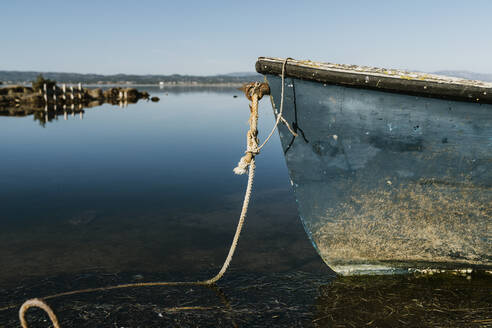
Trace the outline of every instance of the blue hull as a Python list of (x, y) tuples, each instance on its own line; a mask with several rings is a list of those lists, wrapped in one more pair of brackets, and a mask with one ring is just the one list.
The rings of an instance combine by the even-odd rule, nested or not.
[[(299, 213), (307, 233), (318, 253), (331, 268), (340, 273), (368, 271), (406, 270), (420, 267), (449, 268), (478, 267), (490, 268), (492, 264), (492, 105), (432, 98), (335, 85), (286, 77), (285, 82), (284, 116), (299, 133), (295, 139), (285, 126), (279, 126), (279, 132), (292, 185), (297, 199)], [(266, 74), (266, 79), (270, 86), (272, 103), (275, 113), (280, 107), (281, 79), (278, 75)]]

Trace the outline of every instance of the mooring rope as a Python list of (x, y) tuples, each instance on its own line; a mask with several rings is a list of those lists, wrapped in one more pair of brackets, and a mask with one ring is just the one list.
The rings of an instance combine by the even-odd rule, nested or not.
[(257, 139), (258, 132), (257, 128), (258, 116), (258, 100), (262, 97), (264, 93), (269, 93), (269, 89), (268, 85), (262, 84), (258, 82), (254, 82), (243, 86), (243, 89), (247, 97), (247, 98), (251, 100), (249, 122), (250, 128), (247, 133), (247, 139), (246, 143), (247, 147), (245, 154), (240, 160), (236, 168), (233, 169), (234, 173), (239, 175), (244, 174), (247, 172), (248, 167), (254, 158), (259, 152), (258, 145), (258, 137)]
[(52, 323), (54, 328), (60, 328), (60, 326), (56, 316), (52, 310), (43, 300), (34, 298), (35, 299), (30, 299), (25, 302), (24, 302), (19, 311), (19, 318), (22, 328), (28, 328), (28, 326), (27, 322), (25, 318), (25, 312), (31, 307), (37, 307), (43, 309), (48, 315)]
[(247, 149), (244, 156), (240, 160), (236, 168), (234, 168), (234, 173), (240, 175), (246, 173), (251, 161), (267, 143), (273, 135), (280, 122), (284, 123), (293, 136), (297, 136), (297, 133), (292, 129), (287, 121), (283, 116), (284, 99), (285, 91), (285, 73), (287, 61), (291, 58), (287, 58), (283, 61), (281, 76), (281, 99), (280, 106), (274, 126), (264, 142), (259, 147), (258, 144), (257, 134), (258, 108), (258, 100), (262, 98), (263, 95), (271, 93), (268, 84), (256, 82), (247, 84), (242, 88), (248, 98), (253, 104), (250, 106), (251, 112), (249, 121), (250, 129), (247, 134)]
[(262, 149), (272, 136), (277, 128), (281, 120), (284, 123), (293, 136), (297, 136), (297, 133), (292, 129), (287, 121), (283, 116), (284, 95), (285, 89), (285, 75), (286, 65), (288, 61), (289, 60), (293, 58), (286, 58), (283, 63), (282, 67), (281, 78), (281, 93), (280, 108), (278, 114), (277, 112), (277, 117), (276, 122), (273, 128), (267, 137), (264, 141), (258, 148), (257, 150), (259, 151)]
[[(25, 318), (25, 314), (28, 309), (32, 307), (37, 307), (43, 309), (48, 315), (54, 327), (55, 328), (60, 328), (57, 317), (45, 300), (78, 294), (112, 290), (117, 289), (139, 287), (162, 286), (204, 285), (210, 285), (214, 284), (223, 277), (229, 266), (233, 258), (247, 213), (253, 185), (255, 169), (255, 162), (254, 157), (259, 153), (257, 133), (258, 107), (258, 102), (264, 94), (269, 94), (269, 89), (268, 84), (255, 82), (249, 84), (244, 87), (247, 98), (251, 100), (250, 108), (251, 112), (249, 121), (250, 128), (247, 134), (247, 149), (246, 154), (241, 160), (245, 165), (244, 170), (249, 169), (248, 181), (245, 193), (241, 212), (235, 234), (227, 256), (220, 271), (213, 277), (209, 279), (201, 281), (181, 282), (156, 282), (134, 283), (123, 284), (103, 287), (83, 289), (59, 293), (46, 296), (41, 299), (38, 298), (30, 299), (24, 302), (19, 310), (19, 317), (22, 328), (28, 328), (27, 322)], [(17, 306), (13, 305), (8, 307), (0, 308), (0, 311), (14, 308)], [(235, 167), (234, 172), (237, 172)]]

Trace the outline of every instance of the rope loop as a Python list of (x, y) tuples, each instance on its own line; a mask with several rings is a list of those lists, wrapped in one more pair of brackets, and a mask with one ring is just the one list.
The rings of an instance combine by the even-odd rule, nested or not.
[(22, 328), (28, 328), (27, 322), (25, 318), (25, 314), (29, 308), (33, 307), (37, 307), (42, 309), (47, 313), (52, 324), (54, 328), (61, 328), (57, 318), (55, 314), (48, 304), (41, 299), (35, 298), (34, 299), (30, 299), (24, 302), (19, 310), (19, 318)]

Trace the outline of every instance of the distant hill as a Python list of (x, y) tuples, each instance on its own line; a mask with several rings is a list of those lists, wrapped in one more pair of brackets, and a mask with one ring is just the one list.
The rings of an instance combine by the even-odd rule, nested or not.
[(231, 73), (225, 74), (225, 76), (240, 77), (257, 77), (261, 78), (261, 74), (260, 74), (256, 72), (235, 72)]
[(438, 71), (433, 73), (435, 74), (442, 75), (446, 76), (455, 77), (473, 80), (485, 81), (492, 82), (492, 74), (477, 73), (473, 72), (466, 71), (462, 71), (442, 70), (444, 71)]
[(243, 73), (233, 73), (220, 75), (206, 76), (181, 75), (177, 74), (169, 75), (144, 75), (122, 74), (108, 75), (53, 72), (19, 71), (0, 71), (0, 81), (11, 83), (24, 83), (34, 81), (39, 74), (42, 74), (44, 78), (54, 80), (60, 83), (76, 83), (80, 82), (86, 84), (101, 84), (120, 83), (143, 84), (158, 84), (163, 81), (166, 84), (182, 84), (187, 85), (200, 84), (237, 84), (255, 81), (263, 81), (261, 74), (247, 72)]
[[(0, 82), (15, 83), (28, 83), (36, 79), (39, 74), (42, 74), (44, 78), (54, 80), (60, 83), (71, 83), (98, 84), (114, 84), (118, 83), (141, 84), (158, 84), (163, 81), (165, 84), (192, 85), (196, 84), (201, 85), (205, 84), (209, 85), (218, 84), (239, 84), (254, 81), (263, 81), (263, 77), (259, 74), (255, 72), (237, 72), (219, 75), (205, 76), (181, 75), (177, 74), (169, 75), (146, 75), (124, 74), (107, 75), (54, 72), (20, 71), (0, 71)], [(492, 82), (492, 74), (488, 74), (465, 71), (460, 71), (444, 70), (435, 72), (436, 74), (475, 80), (487, 81)]]

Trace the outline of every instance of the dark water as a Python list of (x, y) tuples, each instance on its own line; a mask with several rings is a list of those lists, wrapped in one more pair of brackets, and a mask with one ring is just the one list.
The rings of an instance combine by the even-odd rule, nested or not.
[[(243, 153), (249, 112), (247, 100), (236, 90), (161, 90), (156, 88), (147, 90), (162, 99), (159, 103), (143, 102), (123, 108), (107, 105), (86, 110), (83, 121), (78, 116), (65, 120), (61, 117), (43, 126), (31, 117), (0, 117), (0, 307), (22, 303), (25, 299), (70, 290), (129, 282), (198, 280), (213, 276), (220, 268), (229, 248), (240, 211), (247, 176), (234, 176), (232, 170)], [(418, 277), (349, 280), (336, 279), (310, 245), (299, 220), (278, 138), (273, 138), (257, 159), (257, 171), (253, 196), (245, 228), (230, 270), (216, 288), (190, 286), (141, 288), (76, 295), (49, 300), (64, 327), (143, 327), (156, 326), (191, 327), (313, 326), (326, 327), (389, 326), (433, 326), (434, 319), (446, 326), (490, 326), (492, 288), (489, 276), (473, 274), (434, 278), (435, 284)], [(266, 136), (274, 121), (269, 100), (263, 99), (260, 109), (260, 138)], [(0, 311), (0, 327), (17, 326), (17, 309)], [(34, 327), (48, 327), (45, 316), (33, 309), (28, 315)], [(453, 301), (454, 297), (465, 298), (468, 302)], [(373, 317), (365, 315), (367, 308), (372, 309)], [(464, 316), (463, 312), (475, 314), (472, 318)], [(449, 302), (460, 306), (450, 307)]]

